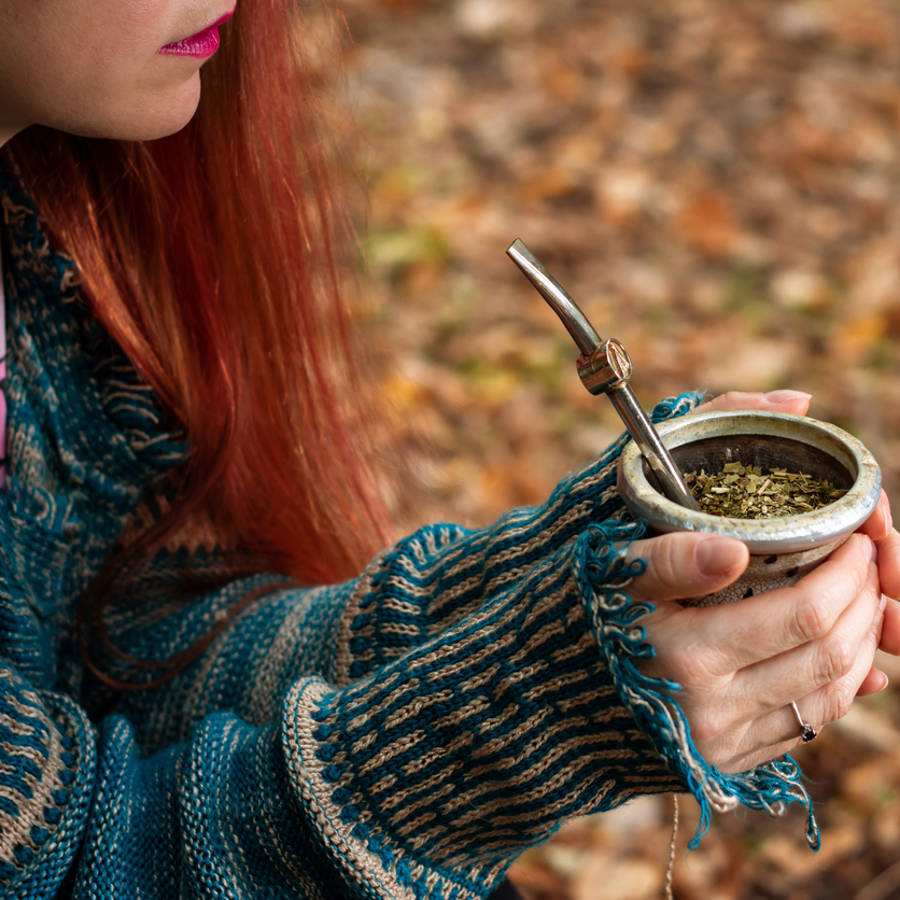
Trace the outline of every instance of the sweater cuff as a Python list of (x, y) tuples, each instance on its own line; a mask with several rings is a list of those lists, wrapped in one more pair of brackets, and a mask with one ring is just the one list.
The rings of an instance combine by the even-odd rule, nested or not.
[[(379, 897), (484, 897), (524, 848), (547, 839), (562, 820), (615, 807), (634, 795), (684, 789), (637, 727), (600, 655), (575, 579), (576, 543), (571, 543), (536, 566), (515, 588), (490, 599), (434, 639), (340, 691), (317, 678), (297, 682), (285, 700), (283, 719), (284, 750), (293, 789), (335, 858), (361, 887)], [(633, 529), (616, 529), (621, 538)]]

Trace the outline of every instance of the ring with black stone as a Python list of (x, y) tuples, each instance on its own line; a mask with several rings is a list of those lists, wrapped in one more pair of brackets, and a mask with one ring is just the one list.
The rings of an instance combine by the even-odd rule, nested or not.
[(801, 730), (801, 739), (803, 743), (808, 743), (816, 737), (818, 732), (812, 725), (804, 721), (797, 706), (796, 702), (791, 702), (791, 707), (795, 715)]

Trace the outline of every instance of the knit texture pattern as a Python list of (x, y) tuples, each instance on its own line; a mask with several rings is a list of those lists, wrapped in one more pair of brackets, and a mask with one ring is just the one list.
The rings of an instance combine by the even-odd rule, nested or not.
[[(513, 859), (571, 817), (611, 808), (639, 793), (690, 789), (707, 813), (742, 803), (777, 811), (793, 800), (809, 803), (789, 760), (739, 776), (723, 776), (698, 757), (677, 702), (677, 686), (643, 678), (637, 663), (651, 652), (625, 589), (641, 566), (624, 564), (624, 546), (643, 531), (626, 514), (614, 490), (615, 466), (624, 438), (581, 472), (566, 478), (543, 506), (514, 510), (492, 526), (472, 531), (450, 524), (425, 527), (379, 556), (357, 579), (335, 586), (284, 590), (279, 575), (262, 573), (183, 600), (176, 575), (186, 559), (214, 570), (217, 547), (172, 548), (160, 553), (107, 622), (118, 647), (136, 657), (163, 660), (192, 645), (247, 591), (272, 587), (213, 643), (203, 658), (161, 686), (119, 696), (86, 678), (72, 634), (76, 599), (97, 571), (142, 498), (185, 456), (184, 439), (165, 427), (151, 393), (88, 312), (72, 262), (49, 246), (36, 212), (14, 177), (0, 182), (9, 344), (9, 465), (0, 504), (0, 897), (169, 898), (486, 898)], [(658, 406), (656, 418), (686, 413), (698, 399), (690, 394)]]

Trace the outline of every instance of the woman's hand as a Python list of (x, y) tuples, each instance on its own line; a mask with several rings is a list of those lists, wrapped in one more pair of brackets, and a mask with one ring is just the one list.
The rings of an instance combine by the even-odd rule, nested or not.
[[(683, 608), (674, 600), (703, 595), (732, 583), (745, 569), (749, 557), (745, 546), (737, 540), (682, 532), (634, 543), (630, 555), (646, 558), (649, 568), (630, 587), (634, 598), (654, 602), (656, 610), (641, 620), (657, 652), (644, 671), (679, 682), (683, 688), (678, 699), (690, 722), (694, 742), (707, 760), (725, 772), (743, 771), (784, 753), (800, 741), (800, 728), (789, 703), (796, 702), (804, 720), (818, 727), (845, 715), (855, 696), (885, 688), (888, 678), (872, 665), (876, 647), (900, 655), (900, 603), (884, 596), (900, 596), (900, 536), (893, 527), (889, 502), (885, 494), (861, 530), (814, 571), (793, 586), (715, 608)], [(777, 391), (765, 394), (731, 392), (702, 405), (697, 410), (766, 409), (804, 415), (811, 396), (796, 391)]]
[(656, 610), (640, 620), (657, 654), (642, 667), (646, 674), (673, 679), (683, 687), (677, 698), (687, 717), (696, 746), (705, 759), (726, 773), (744, 771), (786, 752), (800, 741), (800, 728), (789, 703), (796, 701), (803, 719), (816, 727), (844, 716), (861, 686), (869, 679), (882, 625), (882, 607), (874, 543), (867, 535), (855, 534), (816, 569), (792, 586), (717, 607), (685, 608), (676, 599), (703, 595), (728, 585), (743, 572), (749, 557), (744, 544), (732, 538), (681, 532), (633, 543), (630, 554), (647, 560), (647, 570), (628, 587), (633, 599), (653, 601)]

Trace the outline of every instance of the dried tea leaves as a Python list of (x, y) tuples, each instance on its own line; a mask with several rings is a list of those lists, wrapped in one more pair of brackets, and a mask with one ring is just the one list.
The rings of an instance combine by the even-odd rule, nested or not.
[(684, 479), (702, 511), (710, 514), (741, 519), (756, 519), (788, 516), (811, 511), (825, 506), (840, 498), (845, 492), (826, 480), (821, 480), (807, 474), (790, 472), (781, 468), (766, 470), (736, 462), (725, 463), (721, 472), (709, 474), (704, 470), (687, 473)]

